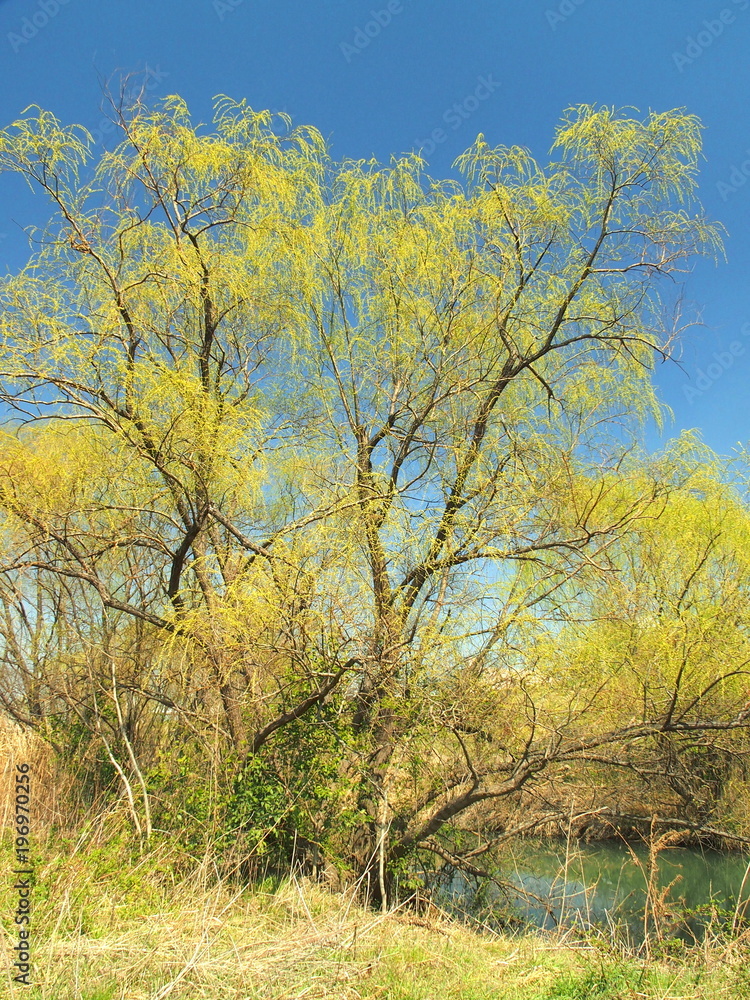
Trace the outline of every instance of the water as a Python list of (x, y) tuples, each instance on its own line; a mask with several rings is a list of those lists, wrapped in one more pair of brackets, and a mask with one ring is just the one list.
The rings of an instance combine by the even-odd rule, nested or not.
[[(644, 847), (613, 842), (573, 845), (528, 841), (502, 859), (495, 871), (504, 888), (446, 869), (435, 885), (436, 902), (457, 913), (463, 913), (494, 928), (532, 926), (547, 930), (572, 927), (607, 930), (636, 944), (643, 940), (648, 853)], [(666, 890), (659, 911), (660, 931), (667, 937), (681, 938), (690, 943), (701, 939), (707, 922), (731, 923), (748, 863), (746, 855), (674, 847), (659, 854), (657, 897)], [(750, 898), (750, 876), (741, 899)]]

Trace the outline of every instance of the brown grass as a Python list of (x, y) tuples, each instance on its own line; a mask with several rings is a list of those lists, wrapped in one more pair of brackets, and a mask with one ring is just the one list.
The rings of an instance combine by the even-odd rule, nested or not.
[(29, 1000), (263, 1000), (390, 998), (394, 1000), (473, 1000), (539, 998), (690, 998), (696, 1000), (750, 997), (742, 979), (748, 949), (742, 947), (712, 967), (625, 962), (592, 943), (571, 944), (531, 935), (512, 938), (476, 934), (435, 910), (418, 917), (402, 909), (383, 916), (356, 906), (352, 891), (333, 894), (318, 885), (292, 877), (273, 890), (252, 890), (218, 881), (214, 859), (206, 858), (182, 881), (174, 876), (174, 854), (165, 846), (143, 858), (129, 861), (83, 840), (55, 853), (49, 844), (38, 868), (34, 922), (34, 988), (15, 985), (7, 972), (14, 935), (8, 915), (11, 893), (1, 899), (5, 961), (4, 996)]
[(36, 883), (33, 896), (32, 957), (34, 985), (30, 988), (12, 982), (13, 945), (17, 942), (11, 877), (0, 882), (1, 997), (46, 1000), (348, 1000), (608, 1000), (647, 998), (663, 1000), (750, 1000), (749, 941), (741, 938), (732, 947), (686, 958), (680, 963), (640, 962), (614, 954), (596, 941), (572, 943), (533, 935), (510, 937), (477, 934), (434, 909), (419, 917), (403, 909), (380, 915), (357, 906), (353, 890), (336, 893), (291, 875), (282, 885), (247, 887), (218, 878), (222, 860), (209, 856), (192, 862), (167, 843), (139, 856), (127, 834), (128, 816), (123, 804), (103, 814), (92, 814), (77, 828), (61, 823), (68, 836), (52, 833), (52, 822), (61, 822), (69, 790), (59, 785), (52, 754), (41, 740), (4, 721), (0, 726), (0, 759), (3, 763), (2, 808), (4, 835), (2, 851), (6, 873), (13, 867), (10, 833), (13, 768), (22, 761), (32, 765), (35, 818)]

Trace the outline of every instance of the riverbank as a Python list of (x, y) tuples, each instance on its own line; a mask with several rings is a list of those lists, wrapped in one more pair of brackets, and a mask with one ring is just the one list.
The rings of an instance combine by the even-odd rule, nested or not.
[(180, 878), (166, 849), (124, 865), (110, 848), (87, 850), (72, 845), (62, 854), (49, 853), (38, 863), (32, 894), (31, 955), (32, 987), (14, 984), (11, 971), (17, 929), (13, 927), (10, 886), (4, 886), (2, 908), (5, 996), (33, 1000), (180, 1000), (261, 1000), (385, 998), (392, 1000), (595, 1000), (626, 998), (750, 1000), (747, 941), (707, 943), (702, 950), (646, 961), (616, 953), (600, 939), (578, 940), (535, 935), (505, 936), (477, 933), (433, 910), (419, 916), (404, 910), (383, 915), (357, 907), (350, 892), (333, 894), (317, 884), (293, 879), (248, 890), (217, 881), (213, 860), (208, 859)]

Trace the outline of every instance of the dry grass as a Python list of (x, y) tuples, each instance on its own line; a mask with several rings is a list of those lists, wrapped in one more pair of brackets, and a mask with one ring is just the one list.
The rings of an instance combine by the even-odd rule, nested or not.
[(0, 714), (0, 818), (2, 822), (0, 829), (9, 830), (13, 807), (14, 783), (12, 779), (16, 765), (25, 763), (31, 765), (35, 833), (40, 836), (47, 831), (53, 823), (58, 823), (64, 818), (69, 794), (69, 780), (62, 780), (57, 770), (53, 752), (49, 745), (30, 729), (25, 729)]
[[(34, 926), (34, 988), (13, 984), (8, 956), (3, 973), (5, 996), (39, 1000), (257, 1000), (388, 998), (395, 1000), (488, 1000), (492, 998), (664, 998), (750, 998), (750, 983), (742, 985), (747, 953), (741, 946), (713, 968), (628, 963), (592, 946), (573, 947), (539, 937), (499, 938), (479, 936), (435, 911), (421, 918), (402, 910), (384, 916), (357, 907), (350, 892), (335, 895), (314, 884), (292, 878), (272, 891), (249, 890), (219, 882), (213, 862), (208, 858), (183, 880), (174, 879), (174, 858), (166, 847), (130, 864), (110, 850), (82, 842), (54, 855), (50, 843), (38, 872)], [(9, 956), (14, 939), (9, 897), (3, 900), (4, 954)]]
[(5, 837), (1, 852), (6, 873), (13, 869), (10, 833), (12, 774), (15, 763), (30, 762), (34, 781), (36, 883), (33, 894), (32, 957), (33, 987), (13, 983), (13, 946), (17, 941), (11, 876), (0, 881), (0, 923), (4, 962), (0, 968), (0, 997), (40, 1000), (312, 1000), (491, 1000), (641, 1000), (750, 1000), (750, 974), (744, 972), (750, 952), (747, 939), (696, 958), (694, 965), (640, 963), (620, 957), (594, 943), (573, 945), (532, 935), (512, 938), (479, 935), (434, 911), (420, 918), (403, 909), (383, 916), (357, 906), (352, 891), (334, 894), (315, 884), (290, 877), (282, 885), (248, 888), (221, 880), (213, 857), (188, 864), (184, 856), (164, 845), (140, 858), (123, 832), (128, 822), (122, 810), (93, 816), (65, 841), (50, 832), (65, 791), (55, 787), (52, 758), (42, 742), (12, 726), (0, 722), (0, 757), (5, 775), (0, 799)]

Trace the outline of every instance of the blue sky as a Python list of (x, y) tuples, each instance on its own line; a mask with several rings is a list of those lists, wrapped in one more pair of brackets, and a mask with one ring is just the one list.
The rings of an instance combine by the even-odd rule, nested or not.
[[(682, 106), (700, 117), (705, 127), (700, 196), (708, 215), (726, 226), (727, 262), (700, 262), (684, 278), (684, 298), (702, 313), (703, 325), (685, 332), (680, 365), (659, 365), (655, 376), (663, 399), (676, 413), (667, 434), (697, 426), (710, 446), (725, 454), (750, 440), (750, 290), (750, 0), (340, 0), (0, 0), (0, 127), (12, 122), (29, 103), (39, 104), (65, 121), (84, 124), (106, 143), (100, 83), (128, 73), (145, 73), (152, 99), (176, 92), (188, 101), (196, 120), (210, 120), (212, 98), (220, 93), (246, 98), (252, 107), (288, 111), (297, 123), (315, 124), (331, 142), (334, 156), (389, 158), (391, 154), (422, 147), (434, 176), (451, 176), (453, 159), (482, 131), (491, 144), (524, 144), (544, 163), (561, 113), (572, 104), (595, 103), (660, 111)], [(0, 272), (21, 267), (29, 252), (22, 226), (42, 222), (46, 209), (16, 177), (0, 177)]]

